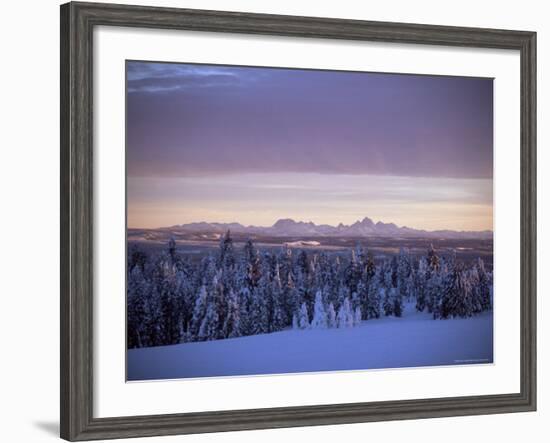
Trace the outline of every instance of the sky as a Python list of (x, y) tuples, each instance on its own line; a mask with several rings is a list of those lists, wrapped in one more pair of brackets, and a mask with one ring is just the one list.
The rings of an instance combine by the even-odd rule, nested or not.
[(269, 226), (282, 217), (335, 225), (339, 223), (350, 224), (365, 217), (420, 229), (484, 230), (493, 228), (493, 79), (477, 78), (209, 65), (127, 61), (127, 185), (128, 227), (153, 228), (193, 222), (239, 222), (246, 225)]

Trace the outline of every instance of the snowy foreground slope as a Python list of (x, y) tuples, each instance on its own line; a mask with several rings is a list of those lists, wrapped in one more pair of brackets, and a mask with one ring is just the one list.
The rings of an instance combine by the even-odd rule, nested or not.
[(486, 312), (472, 318), (445, 320), (432, 320), (428, 314), (415, 312), (413, 306), (408, 306), (402, 318), (389, 317), (365, 321), (355, 328), (337, 329), (289, 330), (268, 334), (205, 342), (198, 342), (149, 348), (129, 349), (127, 357), (128, 381), (199, 377), (267, 374), (410, 367), (482, 363), (493, 363), (493, 312)]

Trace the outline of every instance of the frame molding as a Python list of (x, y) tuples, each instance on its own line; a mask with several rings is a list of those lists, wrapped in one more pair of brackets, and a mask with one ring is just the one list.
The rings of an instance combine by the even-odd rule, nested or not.
[[(73, 2), (61, 5), (61, 55), (60, 62), (61, 102), (60, 123), (61, 143), (60, 212), (61, 350), (60, 434), (62, 438), (71, 441), (273, 428), (515, 412), (536, 410), (536, 33), (531, 32), (290, 16)], [(99, 25), (223, 32), (273, 35), (507, 49), (520, 50), (521, 64), (521, 306), (521, 393), (495, 395), (277, 408), (125, 417), (93, 418), (93, 182), (92, 105), (93, 28)]]

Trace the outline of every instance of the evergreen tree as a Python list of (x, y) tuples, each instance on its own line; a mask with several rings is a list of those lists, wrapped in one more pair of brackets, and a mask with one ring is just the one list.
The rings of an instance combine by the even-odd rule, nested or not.
[(148, 313), (147, 298), (149, 290), (147, 283), (143, 275), (142, 268), (136, 263), (131, 270), (128, 278), (127, 293), (128, 300), (127, 321), (127, 344), (128, 348), (138, 348), (149, 345), (149, 337), (146, 329), (148, 321)]
[(207, 307), (208, 301), (208, 296), (206, 288), (203, 284), (199, 290), (199, 292), (195, 302), (191, 324), (189, 332), (191, 337), (195, 338), (199, 338), (199, 331), (203, 320), (206, 314)]
[(245, 286), (240, 289), (238, 298), (239, 302), (239, 336), (246, 336), (254, 334), (254, 327), (253, 323), (254, 319), (251, 312), (252, 308), (252, 296), (249, 288)]
[(233, 290), (234, 289), (230, 289), (229, 294), (227, 301), (228, 305), (227, 310), (227, 315), (223, 327), (223, 337), (228, 338), (237, 337), (241, 335), (240, 324), (240, 311), (237, 297)]
[(308, 329), (310, 325), (308, 315), (307, 307), (305, 303), (302, 303), (298, 316), (298, 325), (300, 329)]
[(230, 269), (234, 266), (235, 262), (234, 252), (233, 245), (233, 241), (230, 234), (230, 230), (227, 230), (226, 234), (220, 237), (220, 242), (219, 259), (218, 263), (219, 267), (226, 269)]
[(176, 243), (174, 237), (172, 237), (169, 239), (168, 246), (168, 253), (172, 263), (173, 265), (176, 261)]
[(258, 286), (253, 290), (250, 314), (252, 329), (252, 334), (261, 334), (269, 332), (270, 325), (269, 308), (267, 297), (268, 286), (266, 284), (263, 277), (262, 277)]
[(368, 318), (369, 306), (369, 291), (368, 280), (365, 274), (359, 282), (357, 288), (357, 295), (358, 303), (352, 302), (354, 309), (359, 306), (362, 311), (365, 318)]
[(161, 315), (162, 321), (158, 326), (160, 336), (163, 344), (175, 344), (180, 342), (181, 322), (181, 298), (178, 293), (176, 274), (176, 266), (169, 261), (165, 261), (161, 258), (162, 262), (159, 267), (162, 271), (162, 277), (158, 286), (160, 315)]
[(128, 273), (131, 273), (133, 271), (134, 267), (138, 266), (143, 274), (145, 271), (145, 267), (148, 260), (148, 256), (139, 246), (135, 244), (131, 246), (129, 253), (128, 266)]
[(327, 317), (328, 327), (331, 328), (336, 328), (337, 326), (337, 321), (336, 314), (333, 303), (329, 303), (329, 305), (327, 311)]
[(219, 318), (217, 313), (215, 304), (212, 302), (208, 303), (205, 316), (200, 326), (198, 335), (198, 339), (202, 341), (213, 340), (219, 338)]
[(326, 312), (324, 306), (322, 298), (322, 291), (317, 291), (315, 298), (313, 318), (311, 324), (311, 328), (316, 329), (326, 329), (328, 326), (328, 320)]
[(214, 280), (212, 286), (213, 288), (210, 293), (213, 298), (212, 304), (213, 303), (217, 318), (218, 329), (215, 338), (225, 338), (223, 327), (228, 315), (228, 298), (229, 294), (228, 291), (231, 286), (223, 284), (223, 271), (220, 271)]
[(368, 283), (375, 276), (376, 272), (376, 267), (373, 254), (369, 251), (367, 254), (365, 269), (365, 273), (367, 278)]
[(459, 317), (468, 317), (472, 315), (471, 288), (462, 264), (458, 263), (454, 264), (447, 274), (443, 282), (442, 288), (442, 292), (438, 314), (440, 318)]
[(401, 247), (399, 254), (397, 262), (397, 285), (396, 285), (399, 296), (402, 299), (408, 299), (409, 295), (407, 291), (409, 287), (408, 283), (411, 272), (411, 267), (409, 254), (407, 250)]
[(427, 285), (429, 278), (428, 262), (425, 258), (421, 258), (414, 282), (415, 283), (416, 301), (416, 309), (421, 312), (426, 308), (427, 302)]
[(301, 304), (298, 291), (295, 286), (293, 277), (292, 276), (292, 272), (288, 272), (287, 282), (283, 289), (283, 310), (285, 314), (286, 319), (285, 323), (290, 323), (292, 316), (298, 309)]
[(480, 306), (482, 311), (489, 310), (492, 308), (491, 293), (491, 283), (489, 275), (485, 270), (485, 266), (483, 260), (479, 258), (474, 268), (477, 274), (477, 291), (478, 293)]
[(292, 329), (299, 329), (299, 321), (297, 316), (295, 312), (292, 317)]
[(384, 314), (385, 316), (389, 316), (393, 315), (394, 311), (394, 304), (392, 296), (392, 292), (393, 288), (387, 288), (385, 287), (380, 290), (384, 293), (383, 300), (383, 306)]
[(437, 255), (433, 246), (433, 244), (430, 244), (427, 255), (427, 262), (428, 266), (431, 271), (435, 271), (439, 270), (440, 262), (439, 258)]
[(354, 314), (354, 318), (353, 320), (354, 326), (357, 326), (361, 324), (362, 318), (361, 310), (358, 306), (355, 310)]
[(251, 291), (257, 284), (260, 277), (260, 262), (258, 254), (256, 249), (254, 246), (252, 241), (248, 239), (245, 244), (243, 251), (243, 266), (246, 271), (245, 276), (246, 274), (246, 283)]
[(352, 248), (351, 253), (351, 259), (345, 271), (345, 279), (344, 283), (349, 289), (350, 293), (357, 292), (357, 287), (359, 282), (361, 278), (362, 272), (361, 266), (356, 256), (356, 252)]
[(392, 296), (393, 302), (393, 315), (397, 317), (401, 317), (403, 313), (403, 299), (400, 292), (396, 288), (392, 288), (391, 291), (393, 292)]
[(350, 294), (349, 289), (344, 285), (340, 285), (338, 291), (338, 296), (337, 305), (336, 305), (338, 308), (343, 305), (345, 299), (349, 298)]
[(270, 327), (270, 331), (273, 332), (283, 330), (287, 325), (287, 316), (283, 306), (283, 302), (280, 290), (276, 290), (278, 291), (273, 294), (272, 309), (272, 317)]
[(353, 313), (350, 302), (348, 298), (346, 298), (340, 307), (338, 311), (337, 318), (338, 327), (341, 328), (353, 327), (354, 321)]
[(366, 307), (366, 311), (364, 317), (366, 319), (372, 319), (379, 318), (381, 314), (381, 296), (382, 290), (384, 283), (384, 276), (381, 268), (378, 272), (369, 279), (369, 283)]
[(390, 266), (391, 286), (387, 286), (389, 287), (396, 288), (398, 287), (398, 277), (399, 261), (397, 256), (393, 256), (390, 262)]

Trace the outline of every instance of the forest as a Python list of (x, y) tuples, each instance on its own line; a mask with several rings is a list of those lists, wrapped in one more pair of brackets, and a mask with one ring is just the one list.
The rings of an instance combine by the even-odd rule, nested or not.
[(223, 339), (269, 333), (289, 329), (351, 328), (367, 321), (385, 316), (402, 317), (405, 303), (413, 304), (418, 312), (429, 312), (433, 320), (470, 317), (492, 309), (492, 272), (486, 270), (483, 260), (479, 259), (468, 265), (452, 256), (441, 256), (430, 246), (423, 257), (413, 257), (405, 247), (389, 258), (378, 260), (362, 245), (350, 250), (346, 255), (281, 247), (278, 251), (258, 250), (251, 239), (237, 249), (228, 230), (220, 239), (219, 249), (197, 261), (179, 252), (175, 240), (170, 239), (162, 253), (147, 253), (136, 244), (129, 248), (127, 270), (127, 348), (138, 348)]

